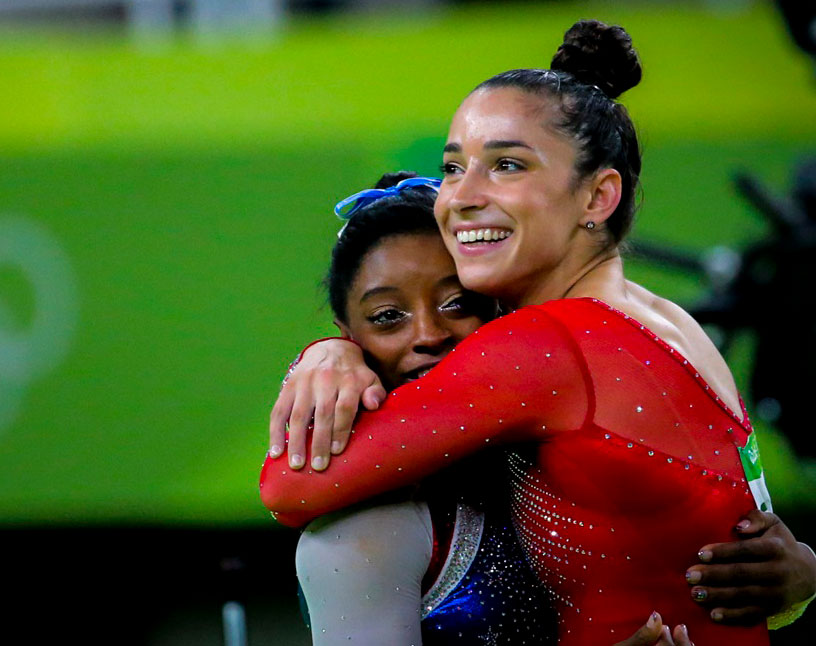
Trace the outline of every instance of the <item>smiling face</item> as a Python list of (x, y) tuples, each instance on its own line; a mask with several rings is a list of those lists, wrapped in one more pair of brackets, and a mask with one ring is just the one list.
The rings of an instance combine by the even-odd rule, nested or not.
[(467, 98), (454, 116), (443, 158), (444, 179), (435, 207), (435, 214), (446, 245), (454, 259), (461, 282), (470, 289), (499, 298), (514, 307), (563, 295), (575, 270), (573, 258), (576, 247), (586, 243), (584, 226), (590, 218), (586, 208), (592, 200), (592, 192), (586, 181), (577, 181), (575, 169), (576, 151), (572, 142), (547, 124), (556, 115), (543, 98), (512, 88), (476, 90)]
[(494, 302), (463, 289), (457, 277), (454, 263), (437, 234), (422, 233), (397, 235), (386, 238), (366, 254), (348, 293), (346, 323), (339, 323), (344, 332), (362, 346), (372, 367), (379, 375), (389, 390), (423, 375), (444, 357), (461, 340), (495, 315)]

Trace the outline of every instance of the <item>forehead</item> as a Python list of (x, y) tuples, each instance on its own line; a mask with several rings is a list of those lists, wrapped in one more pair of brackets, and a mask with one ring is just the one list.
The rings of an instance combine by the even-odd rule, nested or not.
[(376, 287), (385, 286), (407, 289), (422, 283), (435, 282), (455, 275), (455, 265), (442, 240), (438, 233), (423, 233), (401, 234), (387, 237), (366, 253), (355, 278), (352, 288), (352, 297), (361, 295), (368, 290)]
[(503, 137), (518, 133), (520, 129), (528, 129), (535, 125), (542, 129), (547, 129), (554, 113), (552, 100), (545, 95), (537, 94), (510, 87), (486, 88), (475, 91), (462, 102), (454, 117), (452, 128), (466, 129), (471, 136), (485, 135), (492, 138)]

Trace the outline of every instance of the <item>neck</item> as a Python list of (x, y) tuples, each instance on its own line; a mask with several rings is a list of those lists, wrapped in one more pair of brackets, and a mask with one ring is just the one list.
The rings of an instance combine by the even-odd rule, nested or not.
[(623, 273), (623, 264), (617, 247), (612, 247), (603, 250), (576, 267), (559, 267), (536, 282), (511, 304), (514, 309), (528, 305), (540, 304), (552, 300), (563, 298), (593, 297), (608, 301), (613, 295), (624, 292), (626, 283)]

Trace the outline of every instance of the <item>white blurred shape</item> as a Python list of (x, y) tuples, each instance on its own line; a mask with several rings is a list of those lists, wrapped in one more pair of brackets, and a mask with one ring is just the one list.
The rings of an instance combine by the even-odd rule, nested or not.
[(44, 227), (32, 220), (20, 217), (0, 217), (0, 266), (9, 266), (19, 271), (30, 286), (33, 295), (34, 309), (30, 324), (20, 329), (12, 325), (7, 306), (0, 301), (0, 430), (11, 424), (18, 411), (27, 384), (55, 369), (67, 355), (76, 330), (79, 308), (76, 278), (67, 255), (55, 237)]

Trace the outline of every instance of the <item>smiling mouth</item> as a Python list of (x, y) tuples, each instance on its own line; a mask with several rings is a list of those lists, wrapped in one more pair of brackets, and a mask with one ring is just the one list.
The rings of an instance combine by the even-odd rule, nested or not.
[(457, 231), (456, 234), (457, 241), (465, 245), (477, 243), (494, 243), (503, 240), (512, 235), (512, 231), (504, 229), (499, 229), (486, 228), (482, 229), (473, 229), (464, 231)]
[(406, 382), (415, 380), (420, 378), (428, 374), (428, 372), (437, 364), (433, 364), (429, 365), (426, 365), (404, 373), (404, 378)]

